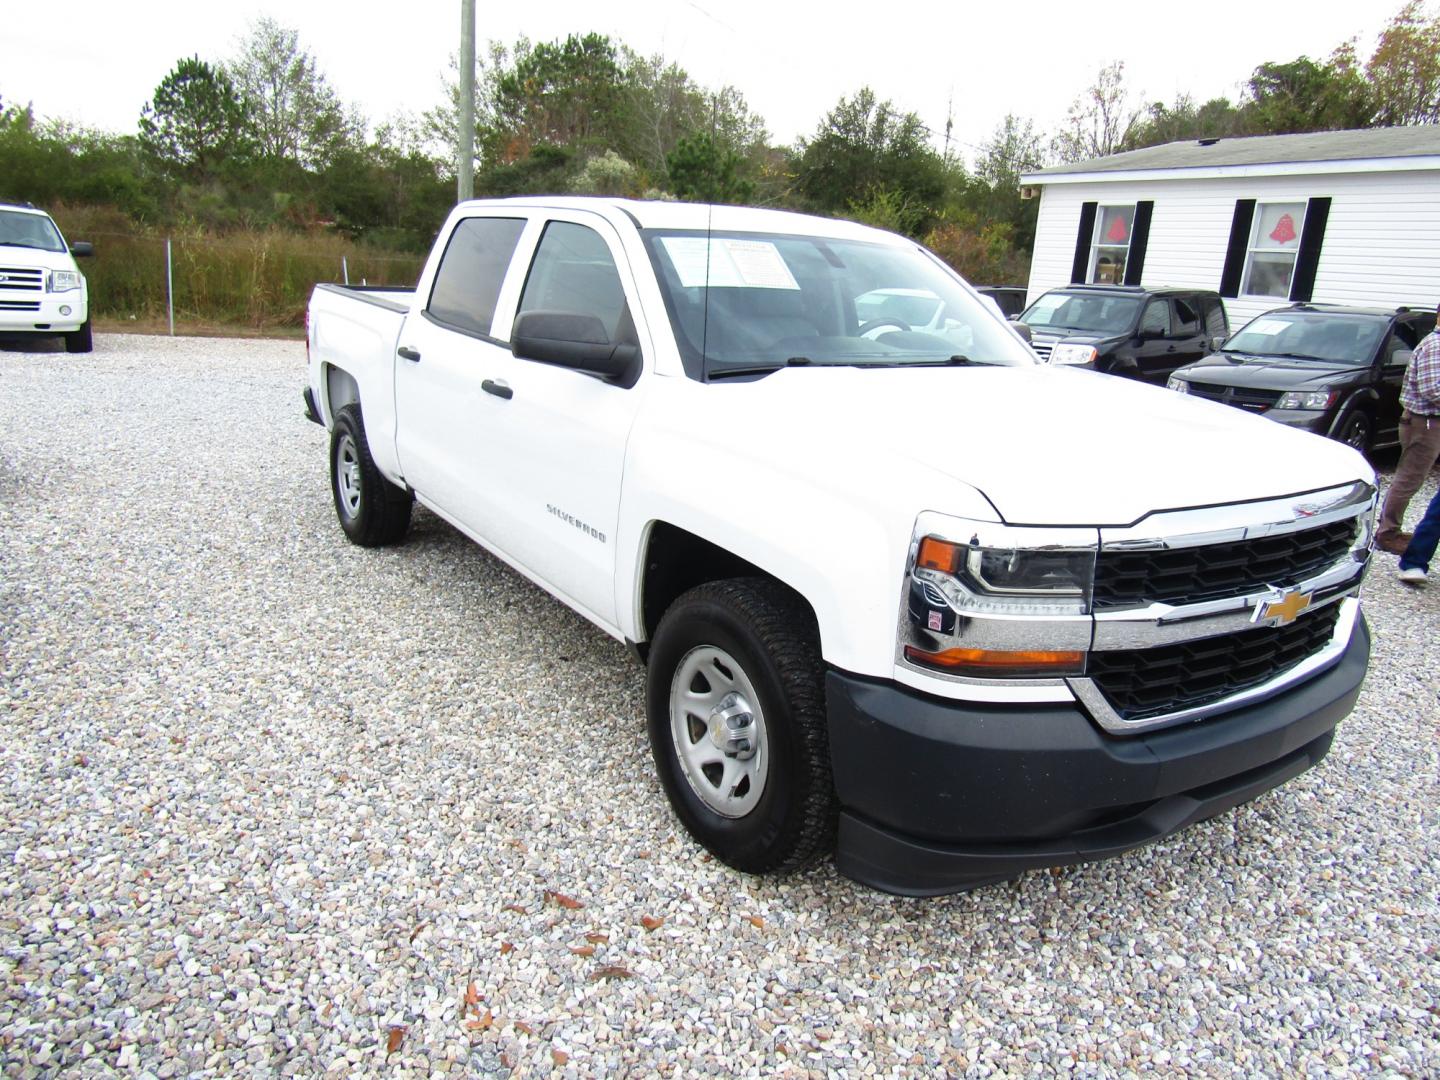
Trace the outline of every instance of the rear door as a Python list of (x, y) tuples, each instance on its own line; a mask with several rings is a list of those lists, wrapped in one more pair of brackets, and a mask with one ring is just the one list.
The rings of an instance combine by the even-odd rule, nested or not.
[(493, 335), (496, 307), (513, 257), (530, 223), (524, 211), (502, 217), (479, 214), (459, 220), (450, 235), (429, 292), (418, 300), (400, 333), (394, 371), (397, 420), (397, 452), (405, 481), (441, 513), (491, 543), (503, 546), (503, 525), (491, 478), (504, 464), (482, 430), (494, 402), (485, 385), (503, 377), (503, 368), (512, 361), (507, 346)]
[(1375, 441), (1380, 444), (1390, 444), (1398, 441), (1398, 427), (1401, 408), (1399, 397), (1411, 355), (1420, 342), (1434, 327), (1435, 313), (1419, 313), (1399, 317), (1383, 343), (1378, 361), (1377, 386), (1379, 401)]

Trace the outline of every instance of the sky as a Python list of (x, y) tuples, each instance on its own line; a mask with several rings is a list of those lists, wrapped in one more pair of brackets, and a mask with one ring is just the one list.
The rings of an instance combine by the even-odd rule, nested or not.
[[(734, 85), (765, 120), (777, 144), (810, 135), (837, 101), (865, 85), (906, 111), (915, 111), (941, 140), (948, 112), (953, 119), (953, 148), (971, 159), (1008, 112), (1031, 119), (1043, 133), (1058, 129), (1070, 104), (1108, 62), (1124, 61), (1126, 84), (1144, 101), (1171, 101), (1183, 91), (1201, 101), (1219, 95), (1232, 97), (1259, 62), (1326, 56), (1342, 41), (1358, 36), (1362, 58), (1403, 0), (1280, 2), (1270, 0), (1213, 0), (1203, 5), (1113, 0), (1103, 6), (1041, 0), (1019, 3), (928, 0), (787, 4), (780, 0), (611, 0), (607, 3), (543, 0), (498, 5), (477, 0), (478, 52), (489, 39), (510, 43), (522, 34), (537, 42), (595, 30), (646, 55), (661, 53), (705, 86)], [(449, 59), (458, 49), (461, 0), (411, 0), (406, 4), (369, 5), (346, 0), (232, 0), (222, 5), (188, 0), (70, 0), (57, 9), (44, 4), (9, 4), (0, 25), (0, 101), (33, 104), (38, 114), (122, 133), (134, 132), (140, 110), (177, 59), (194, 54), (214, 62), (232, 57), (251, 22), (266, 15), (295, 30), (341, 98), (358, 106), (373, 124), (401, 112), (419, 113), (439, 102)]]

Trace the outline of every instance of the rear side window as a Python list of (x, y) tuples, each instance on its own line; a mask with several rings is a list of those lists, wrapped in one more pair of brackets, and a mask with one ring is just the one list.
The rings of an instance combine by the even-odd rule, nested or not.
[(1202, 302), (1205, 309), (1205, 333), (1211, 337), (1225, 337), (1228, 333), (1228, 325), (1224, 309), (1220, 299), (1207, 299)]
[(493, 218), (469, 218), (461, 221), (452, 233), (438, 268), (427, 310), (437, 321), (467, 332), (490, 336), (497, 301), (507, 269), (525, 224), (523, 219)]
[(1165, 300), (1151, 300), (1145, 309), (1139, 329), (1143, 333), (1158, 333), (1164, 335), (1168, 335), (1170, 331), (1170, 320), (1168, 306)]
[(547, 225), (536, 252), (516, 315), (537, 311), (592, 315), (600, 319), (611, 342), (635, 343), (635, 335), (617, 268), (606, 242), (597, 232), (585, 226), (559, 221)]
[(1192, 335), (1199, 333), (1199, 317), (1195, 309), (1186, 300), (1176, 299), (1174, 303), (1174, 332), (1175, 336)]

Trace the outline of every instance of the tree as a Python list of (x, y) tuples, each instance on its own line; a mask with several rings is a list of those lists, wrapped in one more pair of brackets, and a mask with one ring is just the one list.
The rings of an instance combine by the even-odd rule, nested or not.
[(754, 197), (754, 183), (740, 176), (745, 161), (738, 153), (722, 144), (716, 137), (707, 132), (680, 140), (666, 158), (669, 190), (680, 199), (712, 203), (749, 203)]
[(321, 169), (358, 134), (356, 125), (348, 121), (343, 107), (311, 55), (299, 45), (298, 33), (266, 17), (254, 22), (238, 56), (226, 69), (240, 93), (261, 157), (295, 163), (307, 169)]
[(233, 85), (225, 73), (194, 57), (180, 60), (157, 87), (151, 102), (144, 106), (139, 122), (139, 141), (146, 152), (167, 172), (195, 180), (211, 178), (225, 159), (246, 150), (245, 114)]
[(1141, 113), (1124, 84), (1124, 61), (1116, 61), (1100, 70), (1095, 83), (1074, 100), (1068, 112), (1066, 126), (1052, 141), (1052, 154), (1063, 163), (1071, 163), (1110, 155), (1126, 148), (1140, 120)]
[(801, 144), (796, 179), (797, 190), (814, 209), (840, 213), (855, 205), (877, 207), (880, 198), (888, 215), (898, 204), (907, 207), (906, 218), (913, 222), (912, 231), (920, 231), (935, 218), (946, 191), (945, 162), (929, 144), (927, 130), (915, 113), (902, 113), (889, 101), (879, 102), (868, 86), (849, 98), (843, 98), (820, 124), (814, 138)]
[(1364, 72), (1373, 96), (1376, 123), (1383, 126), (1440, 122), (1440, 16), (1426, 18), (1423, 6), (1416, 0), (1411, 0), (1395, 15), (1382, 33)]
[(1286, 63), (1265, 63), (1256, 68), (1250, 80), (1242, 109), (1247, 130), (1253, 134), (1273, 134), (1352, 129), (1369, 125), (1373, 111), (1369, 90), (1354, 64), (1353, 49), (1342, 45), (1327, 63), (1319, 63), (1303, 56)]
[(1244, 113), (1236, 104), (1225, 98), (1215, 98), (1197, 106), (1187, 94), (1180, 94), (1171, 106), (1158, 101), (1149, 105), (1133, 130), (1125, 149), (1133, 149), (1173, 142), (1226, 137), (1248, 134)]

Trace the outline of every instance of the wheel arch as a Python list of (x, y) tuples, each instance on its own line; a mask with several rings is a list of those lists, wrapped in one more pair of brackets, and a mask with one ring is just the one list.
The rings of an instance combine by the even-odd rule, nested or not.
[(1358, 410), (1367, 414), (1372, 422), (1372, 438), (1374, 433), (1373, 426), (1377, 418), (1380, 401), (1379, 395), (1373, 387), (1359, 387), (1351, 392), (1338, 409), (1334, 420), (1327, 431), (1327, 437), (1336, 439), (1352, 415)]
[(330, 425), (333, 426), (335, 416), (340, 409), (348, 405), (360, 403), (359, 382), (345, 369), (327, 363), (322, 366), (324, 394)]

